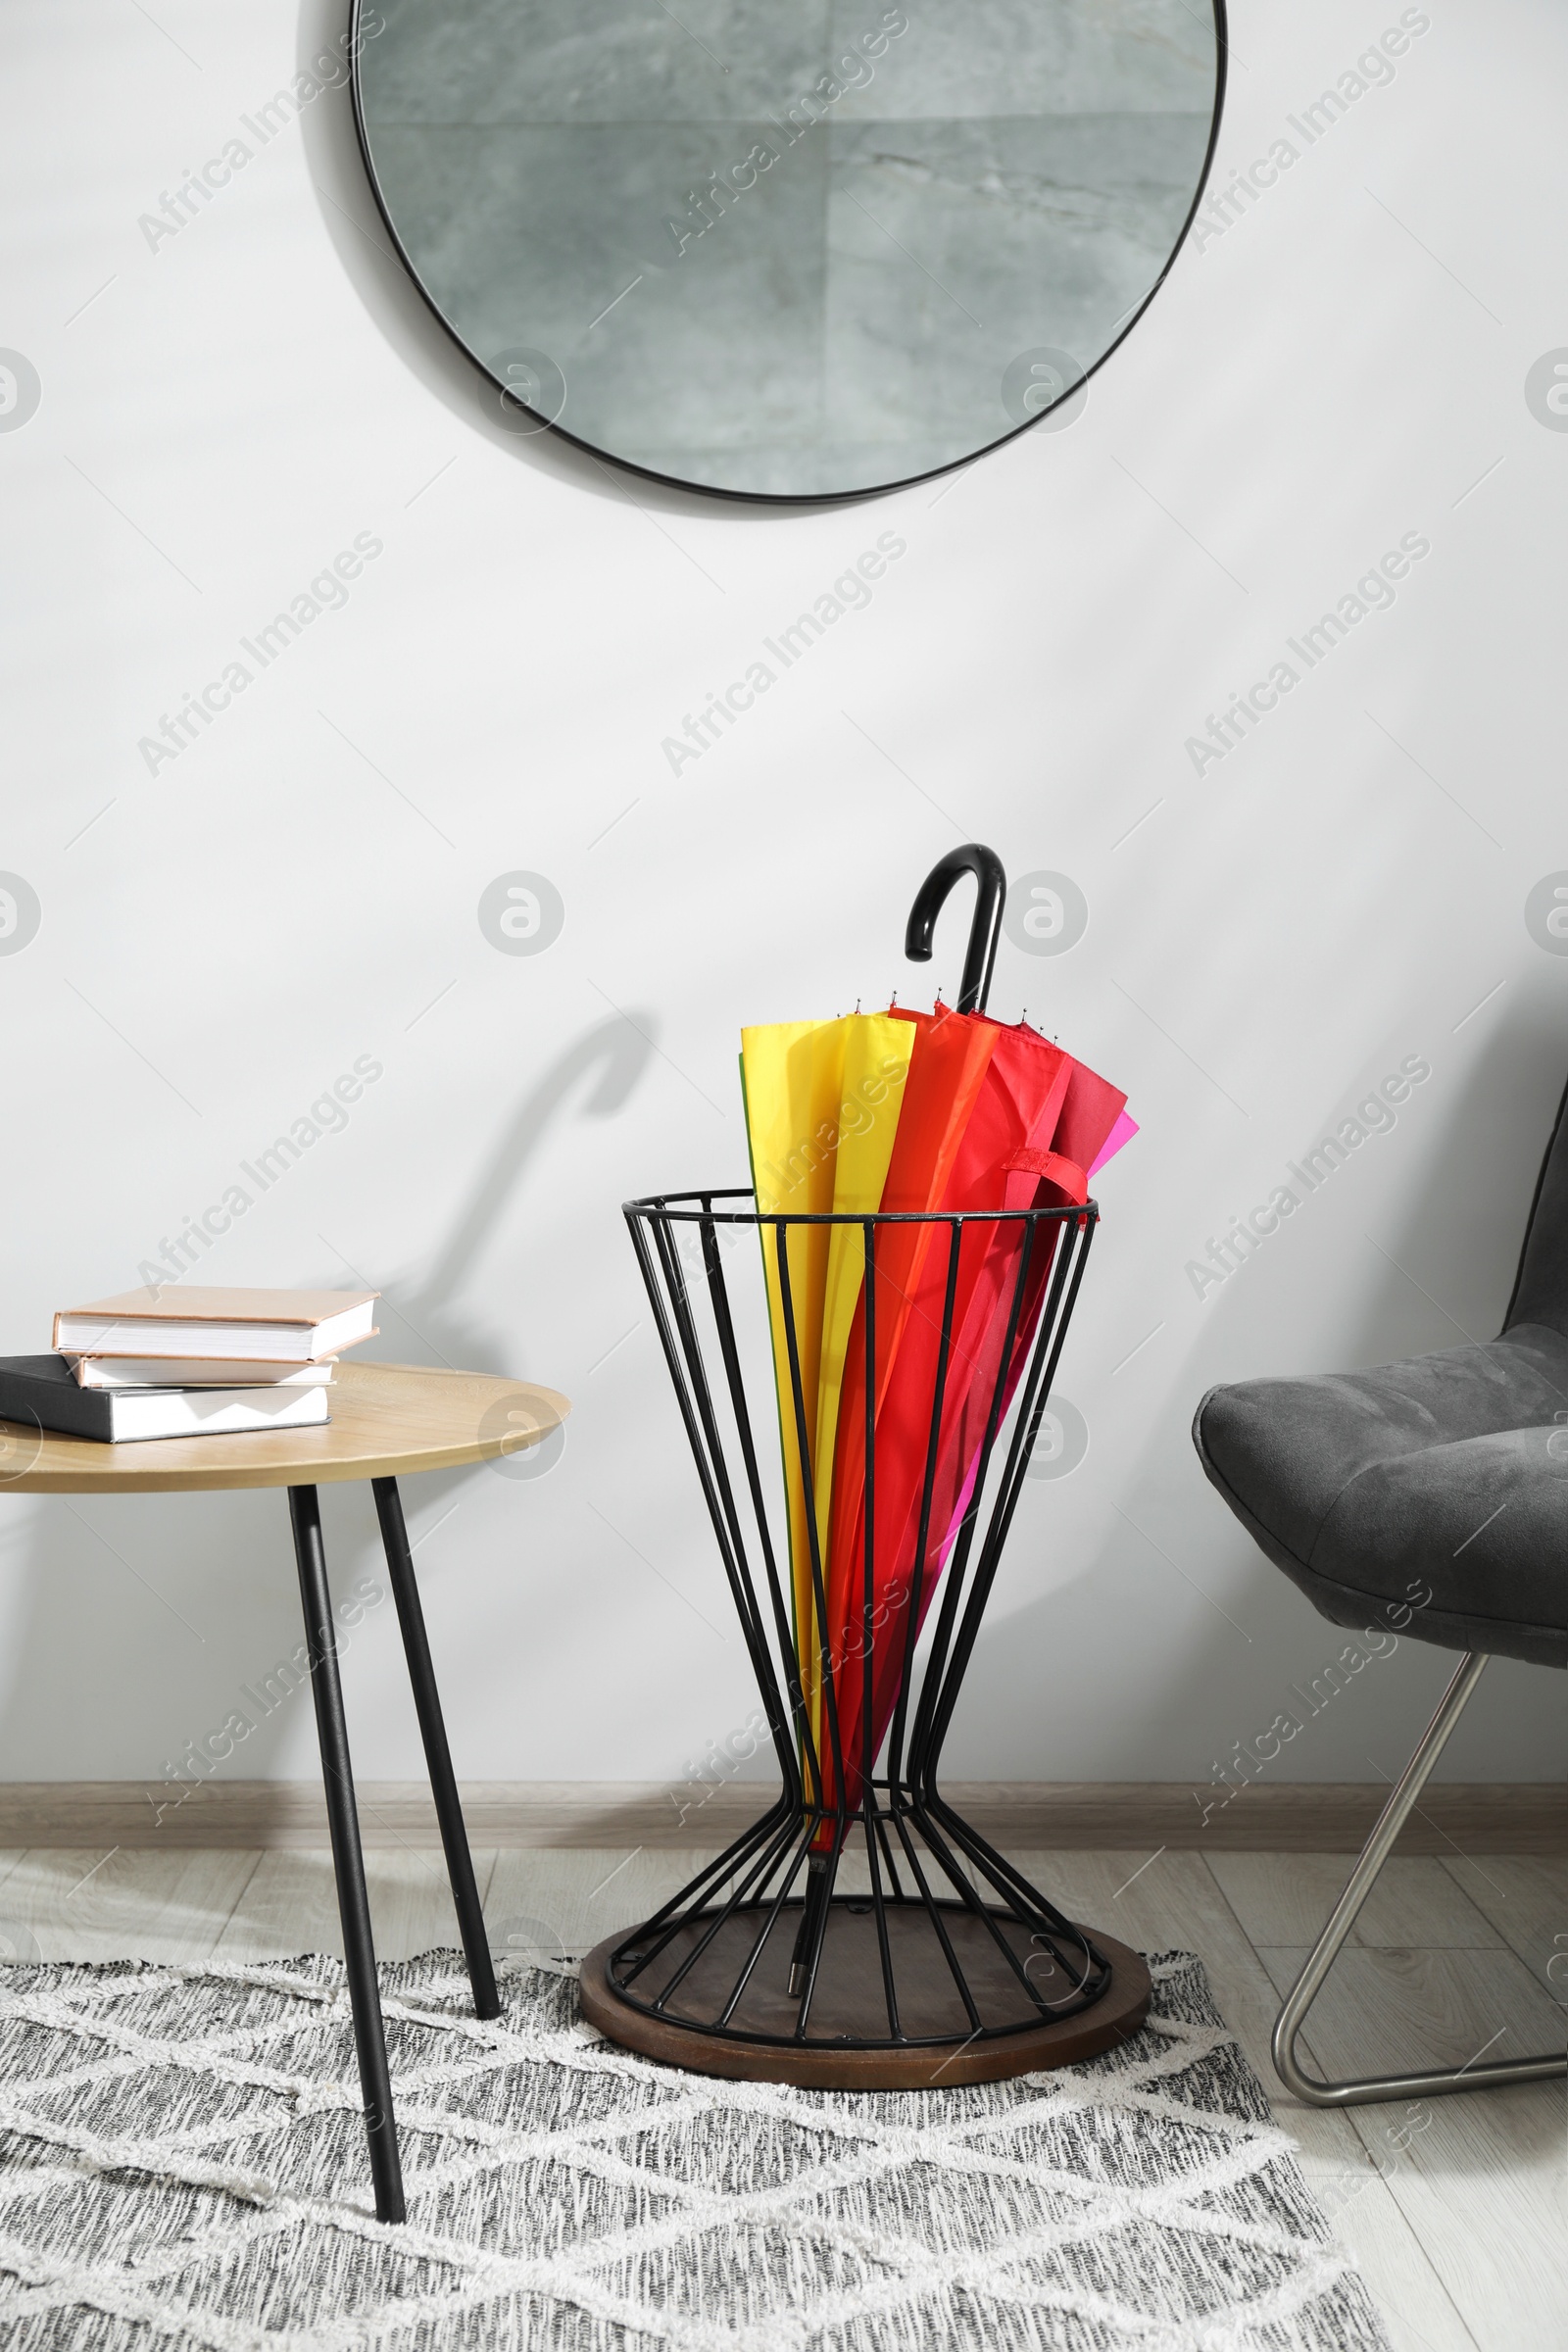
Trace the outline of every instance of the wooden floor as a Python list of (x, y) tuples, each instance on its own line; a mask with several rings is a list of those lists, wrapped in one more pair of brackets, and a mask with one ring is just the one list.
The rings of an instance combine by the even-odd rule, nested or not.
[[(1293, 2135), (1332, 2224), (1367, 2277), (1398, 2352), (1564, 2352), (1568, 2344), (1568, 2251), (1564, 2085), (1547, 2084), (1333, 2114), (1277, 2096), (1276, 2119)], [(1567, 1987), (1546, 1974), (1568, 1949), (1568, 1865), (1490, 1856), (1478, 1860), (1394, 1859), (1310, 2021), (1315, 2070), (1343, 2074), (1562, 2047)], [(329, 1857), (318, 1851), (71, 1851), (0, 1852), (0, 1959), (35, 1950), (44, 1960), (266, 1958), (341, 1948)], [(1348, 1873), (1346, 1855), (1068, 1852), (1017, 1855), (1021, 1867), (1071, 1914), (1144, 1949), (1183, 1947), (1202, 1956), (1221, 2010), (1272, 2093), (1267, 2045), (1274, 2010)], [(544, 1943), (577, 1951), (645, 1915), (700, 1866), (699, 1854), (516, 1849), (474, 1857), (492, 1933), (519, 1953)], [(378, 1956), (399, 1959), (458, 1938), (440, 1854), (410, 1849), (368, 1853)]]

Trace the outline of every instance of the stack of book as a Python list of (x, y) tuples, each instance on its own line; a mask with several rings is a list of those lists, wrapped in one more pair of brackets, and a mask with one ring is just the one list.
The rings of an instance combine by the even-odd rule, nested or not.
[(62, 1311), (54, 1317), (54, 1354), (0, 1358), (0, 1419), (69, 1435), (113, 1443), (326, 1424), (334, 1359), (340, 1351), (373, 1336), (376, 1293), (182, 1288), (140, 1290)]

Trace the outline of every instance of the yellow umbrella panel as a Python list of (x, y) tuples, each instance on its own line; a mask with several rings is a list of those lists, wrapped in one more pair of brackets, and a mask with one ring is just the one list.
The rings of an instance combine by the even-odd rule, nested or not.
[[(887, 1015), (856, 1015), (832, 1021), (773, 1024), (743, 1030), (741, 1062), (754, 1188), (762, 1214), (869, 1214), (879, 1207), (893, 1147), (913, 1040), (910, 1026)], [(863, 1237), (855, 1227), (802, 1226), (760, 1229), (778, 1398), (790, 1545), (795, 1636), (811, 1743), (819, 1754), (822, 1735), (822, 1629), (814, 1600), (813, 1546), (818, 1574), (825, 1574), (834, 1451), (846, 1353), (863, 1278)], [(778, 1248), (783, 1233), (802, 1409), (798, 1414), (783, 1305)]]

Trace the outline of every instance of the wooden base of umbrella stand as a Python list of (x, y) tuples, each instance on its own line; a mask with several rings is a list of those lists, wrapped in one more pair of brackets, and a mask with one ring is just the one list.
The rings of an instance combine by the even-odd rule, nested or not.
[[(794, 2038), (802, 2001), (789, 1995), (790, 1965), (804, 1907), (788, 1904), (780, 1912), (725, 2033), (700, 2022), (712, 2008), (712, 1995), (732, 1983), (762, 1922), (755, 1913), (735, 1911), (661, 2013), (648, 2007), (712, 1921), (691, 1918), (638, 1984), (639, 2001), (628, 2000), (613, 1983), (615, 1954), (636, 1953), (636, 1936), (614, 1936), (596, 1947), (582, 1964), (581, 1994), (584, 2019), (610, 2039), (649, 2057), (701, 2073), (821, 2088), (890, 2090), (951, 2087), (996, 2081), (1071, 2064), (1117, 2045), (1138, 2030), (1150, 2005), (1151, 1982), (1143, 1957), (1113, 1939), (1092, 1933), (1093, 1945), (1112, 1965), (1108, 1986), (1094, 2006), (1069, 2017), (989, 2034), (986, 2015), (1016, 2016), (1019, 1983), (985, 1926), (956, 1907), (944, 1919), (983, 2024), (979, 2034), (969, 2027), (942, 1948), (921, 1906), (890, 1904), (885, 1913), (896, 1971), (899, 2018), (906, 2042), (877, 2041), (888, 2030), (876, 1926), (869, 1900), (850, 1896), (831, 1905), (807, 2044)], [(1031, 1960), (1028, 1935), (1015, 1923), (1003, 1923), (1022, 1960)], [(1030, 1976), (1049, 2000), (1054, 1972), (1036, 1968)]]

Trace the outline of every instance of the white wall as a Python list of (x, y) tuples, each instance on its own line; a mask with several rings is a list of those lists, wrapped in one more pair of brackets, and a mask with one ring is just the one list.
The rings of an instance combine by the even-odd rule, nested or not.
[[(783, 514), (670, 495), (497, 425), (383, 250), (341, 94), (323, 96), (175, 237), (150, 251), (137, 220), (340, 24), (315, 7), (37, 0), (9, 18), (3, 341), (36, 366), (42, 405), (1, 443), (9, 600), (0, 863), (38, 892), (39, 934), (0, 967), (9, 1095), (2, 1348), (44, 1348), (56, 1304), (118, 1288), (361, 1055), (384, 1074), (204, 1261), (208, 1280), (377, 1284), (388, 1356), (487, 1366), (562, 1386), (576, 1405), (560, 1466), (529, 1483), (479, 1471), (411, 1484), (407, 1494), (462, 1773), (472, 1778), (677, 1778), (754, 1703), (616, 1206), (627, 1193), (743, 1175), (737, 1027), (913, 991), (901, 927), (919, 877), (957, 839), (993, 842), (1012, 872), (1064, 869), (1088, 895), (1088, 934), (1055, 961), (1002, 947), (993, 1008), (1029, 1012), (1126, 1089), (1145, 1131), (1102, 1185), (1105, 1220), (1060, 1378), (1092, 1435), (1071, 1478), (1030, 1483), (951, 1756), (959, 1774), (1198, 1781), (1342, 1640), (1257, 1554), (1202, 1481), (1187, 1433), (1197, 1397), (1216, 1379), (1372, 1362), (1495, 1330), (1567, 1054), (1567, 966), (1526, 933), (1526, 894), (1564, 863), (1559, 700), (1566, 438), (1526, 406), (1526, 370), (1568, 337), (1560, 261), (1568, 24), (1544, 0), (1430, 4), (1431, 29), (1244, 218), (1193, 247), (1068, 430), (1032, 436), (954, 478), (859, 507)], [(0, 1771), (16, 1778), (155, 1776), (299, 1636), (282, 1496), (6, 1501), (0, 1509)], [(1218, 179), (1253, 158), (1400, 13), (1397, 6), (1242, 4)], [(1429, 1058), (1432, 1078), (1242, 1272), (1199, 1300), (1183, 1266), (1405, 1054)], [(884, 531), (908, 543), (877, 591), (696, 765), (671, 778), (661, 740)], [(384, 545), (353, 589), (177, 759), (149, 775), (137, 741), (361, 532)], [(1197, 775), (1185, 740), (1407, 532), (1432, 552), (1239, 749)], [(1368, 1779), (1409, 1744), (1450, 1660), (1401, 1643), (1294, 1743), (1294, 1777)], [(1560, 1769), (1560, 1683), (1498, 1664), (1449, 1752), (1455, 1777), (1541, 1778)], [(372, 1609), (347, 1665), (358, 1767), (383, 1777), (419, 1770), (389, 1605)], [(496, 954), (475, 920), (482, 889), (513, 868), (543, 871), (565, 902), (563, 936), (536, 958)], [(315, 1768), (299, 1701), (260, 1728), (228, 1770), (294, 1776)], [(337, 1489), (324, 1501), (335, 1577), (373, 1567), (368, 1497)], [(942, 931), (936, 974), (956, 985), (964, 914)]]

